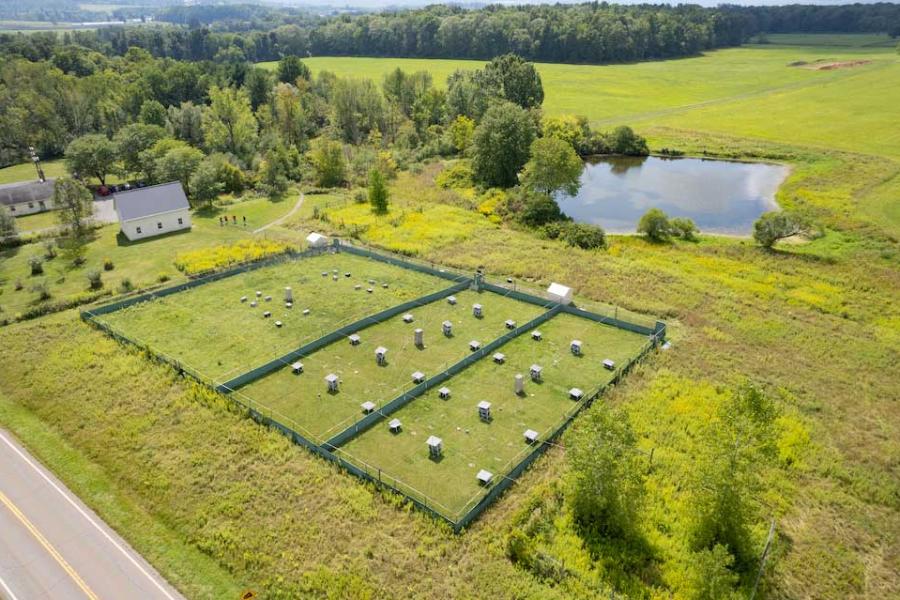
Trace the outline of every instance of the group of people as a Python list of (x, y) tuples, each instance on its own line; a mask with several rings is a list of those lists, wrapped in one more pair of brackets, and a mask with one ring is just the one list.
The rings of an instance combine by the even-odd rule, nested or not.
[[(219, 219), (220, 226), (228, 225), (229, 221), (229, 216), (220, 216)], [(237, 225), (237, 216), (233, 215), (232, 214), (231, 219), (232, 224)], [(247, 225), (247, 220), (246, 215), (242, 217), (243, 222), (243, 226), (246, 227)]]

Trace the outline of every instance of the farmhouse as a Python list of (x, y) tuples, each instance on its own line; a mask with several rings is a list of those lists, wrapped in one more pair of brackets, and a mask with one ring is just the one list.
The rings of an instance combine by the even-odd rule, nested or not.
[(34, 181), (22, 182), (0, 185), (0, 206), (4, 207), (14, 216), (23, 216), (49, 210), (53, 208), (52, 198), (54, 190), (54, 180), (50, 179), (45, 181)]
[(190, 207), (180, 182), (172, 182), (120, 192), (114, 194), (114, 204), (123, 234), (130, 240), (140, 239), (191, 228)]

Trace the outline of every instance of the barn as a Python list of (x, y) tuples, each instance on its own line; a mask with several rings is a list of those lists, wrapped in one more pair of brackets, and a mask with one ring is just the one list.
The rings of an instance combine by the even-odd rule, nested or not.
[(55, 186), (53, 178), (45, 181), (26, 181), (0, 185), (0, 205), (6, 208), (12, 216), (23, 216), (53, 209), (53, 194)]

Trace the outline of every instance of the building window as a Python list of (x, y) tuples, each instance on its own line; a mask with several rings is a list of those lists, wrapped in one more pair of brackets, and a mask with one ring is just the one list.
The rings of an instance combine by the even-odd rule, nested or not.
[(34, 204), (35, 203), (31, 202), (30, 201), (28, 205), (29, 209), (33, 209), (34, 208)]
[(158, 229), (162, 229), (163, 227), (163, 226), (162, 222), (158, 222), (157, 225)]
[(183, 225), (183, 220), (180, 216), (177, 220), (178, 224), (179, 225)]
[(137, 234), (141, 234), (142, 232), (141, 227), (136, 227), (136, 232)]

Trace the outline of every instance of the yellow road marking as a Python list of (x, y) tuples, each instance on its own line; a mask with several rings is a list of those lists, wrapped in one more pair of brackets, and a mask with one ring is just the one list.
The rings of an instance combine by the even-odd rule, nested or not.
[(98, 596), (91, 590), (78, 574), (40, 532), (7, 496), (0, 490), (0, 502), (7, 507), (10, 511), (25, 527), (31, 534), (47, 551), (66, 572), (90, 600), (99, 600)]

